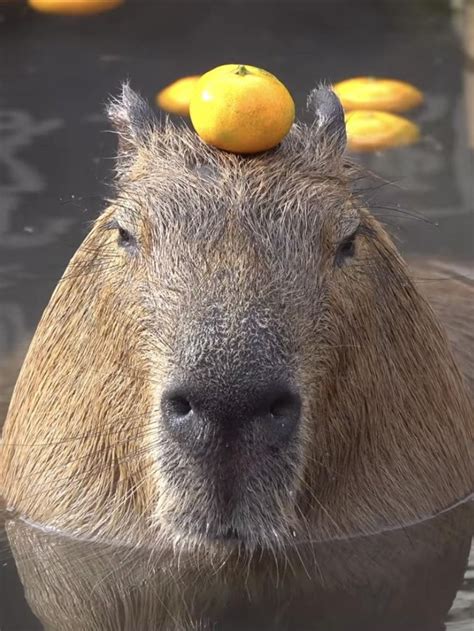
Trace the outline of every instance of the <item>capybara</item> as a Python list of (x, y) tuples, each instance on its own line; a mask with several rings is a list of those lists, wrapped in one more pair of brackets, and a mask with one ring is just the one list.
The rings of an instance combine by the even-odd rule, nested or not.
[(182, 567), (201, 568), (201, 598), (208, 582), (208, 601), (226, 599), (234, 580), (244, 582), (251, 601), (276, 584), (278, 572), (289, 563), (293, 568), (291, 593), (317, 569), (317, 563), (300, 562), (302, 551), (324, 542), (383, 533), (431, 518), (469, 497), (473, 489), (473, 407), (468, 388), (456, 364), (446, 334), (429, 304), (419, 291), (390, 238), (353, 189), (360, 172), (345, 157), (344, 112), (332, 91), (322, 85), (307, 99), (312, 122), (295, 124), (278, 148), (253, 156), (238, 156), (208, 147), (189, 129), (158, 122), (143, 100), (126, 85), (120, 97), (108, 109), (119, 138), (116, 192), (71, 261), (42, 317), (17, 382), (4, 428), (1, 447), (0, 491), (11, 514), (83, 539), (150, 549)]

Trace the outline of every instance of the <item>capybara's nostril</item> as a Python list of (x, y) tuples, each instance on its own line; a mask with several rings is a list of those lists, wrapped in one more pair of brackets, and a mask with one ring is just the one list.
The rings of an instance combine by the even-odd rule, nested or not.
[(270, 405), (269, 411), (272, 416), (277, 417), (281, 417), (299, 415), (301, 406), (300, 400), (298, 396), (291, 392), (287, 392), (282, 394), (277, 395)]
[(183, 417), (187, 416), (192, 410), (192, 406), (189, 400), (185, 396), (179, 395), (174, 395), (176, 396), (169, 397), (167, 402), (168, 412), (174, 415), (174, 416)]
[(191, 422), (191, 418), (193, 415), (193, 406), (189, 398), (183, 390), (172, 390), (163, 394), (161, 401), (161, 411), (166, 424), (171, 431), (177, 431), (181, 432), (186, 431), (186, 425)]
[(272, 387), (263, 395), (261, 413), (263, 417), (267, 422), (267, 430), (273, 438), (273, 442), (279, 443), (284, 442), (291, 437), (299, 422), (301, 411), (301, 399), (297, 392), (290, 390), (286, 385), (278, 384)]
[(258, 385), (252, 384), (244, 386), (236, 380), (235, 384), (225, 384), (217, 390), (211, 389), (207, 383), (199, 387), (182, 387), (165, 391), (162, 397), (161, 406), (163, 421), (169, 432), (180, 441), (196, 447), (211, 436), (229, 436), (237, 437), (251, 434), (264, 444), (283, 446), (292, 436), (300, 418), (301, 408), (301, 400), (298, 393), (289, 388), (287, 382), (265, 383)]
[(163, 420), (168, 432), (181, 442), (192, 439), (192, 434), (196, 432), (196, 425), (199, 419), (189, 393), (182, 387), (177, 388), (176, 387), (165, 391), (162, 396), (161, 401), (161, 411)]

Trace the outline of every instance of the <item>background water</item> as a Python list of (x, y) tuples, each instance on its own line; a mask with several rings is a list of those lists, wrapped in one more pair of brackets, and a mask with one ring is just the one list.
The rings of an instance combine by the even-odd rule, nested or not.
[[(133, 87), (152, 100), (157, 90), (180, 76), (200, 73), (216, 65), (237, 61), (265, 67), (285, 81), (301, 110), (310, 89), (320, 80), (335, 81), (362, 74), (386, 75), (414, 83), (427, 95), (424, 107), (407, 115), (422, 126), (422, 142), (412, 147), (357, 158), (393, 184), (368, 193), (370, 205), (391, 228), (403, 251), (452, 259), (467, 272), (473, 274), (474, 195), (473, 160), (474, 134), (474, 62), (467, 57), (473, 41), (463, 44), (460, 35), (468, 20), (442, 0), (410, 0), (242, 1), (200, 2), (129, 0), (123, 8), (104, 15), (78, 19), (39, 15), (27, 9), (22, 2), (0, 2), (0, 365), (11, 367), (8, 376), (0, 376), (0, 423), (24, 349), (62, 271), (87, 230), (88, 224), (103, 209), (116, 143), (103, 114), (104, 102), (119, 90), (121, 80), (129, 77)], [(474, 570), (472, 562), (450, 623), (450, 629), (468, 629), (474, 619)], [(13, 631), (14, 611), (26, 605), (11, 599), (0, 604), (0, 630)], [(9, 586), (9, 562), (2, 572), (3, 588)], [(412, 212), (426, 219), (413, 219)]]

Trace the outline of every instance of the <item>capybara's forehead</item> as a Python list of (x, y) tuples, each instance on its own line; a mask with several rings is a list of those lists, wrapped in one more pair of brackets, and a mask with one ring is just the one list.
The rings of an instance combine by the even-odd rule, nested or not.
[(179, 225), (210, 238), (215, 230), (229, 220), (251, 228), (256, 236), (263, 231), (280, 229), (300, 238), (309, 232), (311, 237), (321, 223), (331, 220), (335, 223), (353, 219), (355, 212), (350, 190), (355, 169), (334, 151), (330, 140), (318, 140), (311, 137), (313, 132), (309, 126), (302, 124), (295, 125), (280, 146), (270, 151), (250, 157), (227, 153), (205, 145), (191, 130), (168, 123), (153, 131), (138, 149), (134, 161), (119, 180), (117, 193), (126, 206), (132, 206), (138, 214), (142, 213), (169, 228)]
[(158, 120), (145, 102), (125, 84), (121, 96), (110, 104), (108, 112), (119, 138), (117, 161), (117, 213), (127, 216), (127, 208), (133, 219), (142, 219), (147, 230), (153, 226), (161, 244), (178, 234), (180, 246), (191, 241), (212, 243), (231, 227), (237, 228), (238, 242), (245, 233), (254, 243), (283, 257), (283, 252), (312, 254), (319, 249), (321, 228), (329, 223), (343, 235), (358, 219), (357, 205), (351, 198), (352, 181), (359, 171), (344, 157), (345, 139), (344, 114), (338, 100), (328, 87), (319, 87), (312, 92), (308, 102), (312, 109), (312, 123), (296, 122), (279, 146), (259, 154), (241, 155), (220, 150), (205, 144), (190, 127)]
[[(354, 170), (337, 149), (337, 139), (319, 134), (313, 126), (302, 123), (295, 123), (289, 133), (278, 146), (271, 150), (252, 155), (242, 155), (226, 152), (207, 145), (189, 128), (175, 125), (169, 121), (164, 124), (153, 128), (150, 134), (143, 137), (137, 149), (134, 170), (132, 165), (132, 176), (156, 176), (163, 172), (171, 179), (186, 175), (191, 171), (199, 173), (204, 181), (219, 179), (221, 184), (229, 182), (236, 184), (240, 181), (244, 185), (265, 183), (278, 184), (280, 188), (291, 188), (295, 183), (310, 185), (316, 185), (333, 181), (337, 184), (347, 183)], [(143, 170), (140, 174), (140, 166)]]

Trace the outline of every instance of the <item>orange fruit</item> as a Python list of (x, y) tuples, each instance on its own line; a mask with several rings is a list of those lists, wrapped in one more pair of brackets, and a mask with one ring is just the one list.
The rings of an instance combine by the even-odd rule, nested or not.
[(359, 77), (346, 80), (336, 84), (333, 88), (340, 100), (345, 110), (377, 110), (395, 112), (402, 112), (420, 105), (423, 100), (423, 93), (412, 85), (402, 81), (371, 77)]
[(416, 142), (420, 136), (420, 131), (417, 125), (403, 117), (387, 112), (364, 110), (347, 112), (346, 119), (346, 128), (349, 148), (355, 151), (374, 151), (391, 147), (406, 145)]
[(257, 153), (271, 148), (277, 145), (289, 131), (294, 120), (295, 112), (294, 102), (287, 88), (272, 74), (262, 69), (249, 65), (227, 64), (213, 69), (201, 76), (192, 95), (190, 105), (190, 115), (192, 123), (197, 133), (206, 143), (234, 153)]
[(122, 4), (125, 0), (28, 0), (28, 4), (34, 9), (40, 12), (67, 15), (83, 15), (100, 13), (117, 7)]
[(177, 80), (160, 91), (156, 96), (156, 102), (159, 107), (169, 112), (184, 116), (189, 115), (189, 105), (192, 93), (200, 76), (188, 76)]

